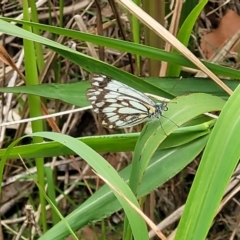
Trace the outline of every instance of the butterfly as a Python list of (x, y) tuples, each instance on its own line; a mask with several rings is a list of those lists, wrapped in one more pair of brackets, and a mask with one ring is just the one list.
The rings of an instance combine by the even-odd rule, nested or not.
[(114, 80), (104, 75), (97, 74), (93, 74), (90, 78), (91, 88), (87, 90), (87, 97), (91, 104), (95, 113), (99, 114), (102, 119), (103, 119), (102, 124), (110, 129), (115, 128), (126, 128), (134, 126), (152, 119), (152, 120), (157, 119), (163, 117), (163, 111), (168, 111), (167, 103), (156, 103), (144, 94), (116, 80)]

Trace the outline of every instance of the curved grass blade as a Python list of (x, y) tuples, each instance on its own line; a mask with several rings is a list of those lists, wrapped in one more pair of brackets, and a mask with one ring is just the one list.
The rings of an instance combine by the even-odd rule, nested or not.
[[(203, 149), (207, 141), (208, 137), (206, 136), (195, 141), (189, 143), (180, 147), (164, 150), (157, 150), (151, 160), (147, 168), (139, 189), (138, 198), (145, 196), (154, 189), (162, 184), (178, 173), (180, 171), (194, 159)], [(91, 223), (102, 219), (121, 209), (121, 205), (107, 185), (104, 185), (73, 212), (67, 216), (65, 220), (69, 223), (74, 230), (77, 230)], [(38, 240), (53, 239), (57, 236), (59, 232), (64, 232), (68, 231), (66, 226), (63, 221), (61, 221), (47, 232)], [(128, 182), (132, 165), (130, 165), (120, 172), (120, 176), (124, 181)]]
[(156, 150), (166, 137), (177, 128), (176, 124), (180, 126), (195, 117), (206, 112), (213, 111), (217, 111), (221, 110), (225, 103), (221, 98), (210, 95), (204, 94), (191, 94), (187, 96), (182, 96), (174, 99), (174, 103), (169, 102), (168, 106), (169, 110), (165, 114), (167, 118), (171, 119), (171, 122), (167, 119), (162, 117), (158, 122), (158, 120), (151, 122), (145, 126), (139, 138), (135, 148), (134, 155), (132, 163), (132, 171), (129, 185), (135, 194), (142, 180), (143, 175), (150, 160)]

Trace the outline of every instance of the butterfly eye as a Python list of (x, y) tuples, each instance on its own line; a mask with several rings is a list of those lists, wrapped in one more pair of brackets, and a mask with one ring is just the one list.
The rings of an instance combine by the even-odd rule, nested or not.
[(167, 111), (168, 110), (167, 103), (162, 103), (161, 102), (160, 107), (162, 111)]

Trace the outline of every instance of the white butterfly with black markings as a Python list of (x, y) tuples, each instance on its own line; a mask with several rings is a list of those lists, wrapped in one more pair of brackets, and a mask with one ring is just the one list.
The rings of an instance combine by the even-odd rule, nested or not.
[(122, 83), (112, 79), (104, 75), (97, 74), (93, 74), (90, 78), (91, 88), (87, 90), (87, 99), (91, 102), (94, 112), (100, 115), (101, 118), (103, 119), (102, 124), (109, 128), (126, 128), (131, 127), (152, 119), (157, 119), (161, 117), (164, 117), (162, 113), (168, 110), (167, 103), (156, 103), (152, 101), (149, 97), (142, 93)]

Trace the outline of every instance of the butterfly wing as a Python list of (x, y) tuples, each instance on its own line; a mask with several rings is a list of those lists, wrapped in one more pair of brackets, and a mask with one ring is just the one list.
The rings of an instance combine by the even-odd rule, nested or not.
[(90, 80), (92, 88), (87, 90), (87, 96), (93, 107), (93, 111), (101, 116), (103, 120), (103, 124), (108, 126), (110, 128), (121, 128), (130, 127), (146, 121), (148, 120), (150, 111), (150, 113), (155, 111), (154, 104), (152, 100), (142, 93), (122, 83), (105, 76), (101, 75), (94, 74)]

